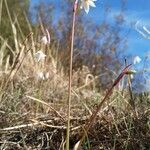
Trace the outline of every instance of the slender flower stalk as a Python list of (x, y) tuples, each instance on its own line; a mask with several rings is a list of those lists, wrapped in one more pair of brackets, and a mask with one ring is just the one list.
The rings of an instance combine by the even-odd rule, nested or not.
[(68, 118), (67, 125), (67, 133), (66, 146), (66, 150), (69, 150), (69, 144), (70, 128), (70, 113), (71, 109), (70, 111), (71, 107), (71, 98), (72, 82), (72, 66), (73, 56), (74, 40), (74, 36), (75, 22), (76, 12), (77, 10), (78, 0), (75, 0), (74, 4), (73, 13), (72, 28), (71, 42), (70, 55), (70, 67), (69, 76), (69, 80), (68, 95), (68, 105), (67, 120)]

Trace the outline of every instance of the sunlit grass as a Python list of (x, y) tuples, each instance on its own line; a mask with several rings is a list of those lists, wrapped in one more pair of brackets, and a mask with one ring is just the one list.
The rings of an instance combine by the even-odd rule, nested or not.
[[(12, 32), (14, 39), (14, 44), (15, 48), (10, 46), (7, 40), (0, 36), (2, 43), (0, 49), (0, 132), (0, 148), (5, 149), (9, 148), (42, 149), (73, 149), (73, 147), (78, 148), (76, 143), (80, 140), (81, 149), (148, 149), (149, 130), (150, 128), (149, 115), (150, 93), (135, 93), (124, 85), (120, 88), (118, 85), (122, 79), (126, 80), (126, 78), (131, 72), (128, 67), (119, 74), (115, 73), (117, 79), (112, 79), (113, 83), (109, 89), (97, 88), (97, 81), (99, 80), (99, 76), (93, 75), (89, 67), (85, 66), (77, 70), (72, 69), (73, 44), (74, 32), (74, 25), (73, 25), (70, 60), (70, 74), (66, 74), (65, 67), (61, 63), (58, 56), (58, 48), (57, 41), (46, 41), (45, 38), (43, 43), (42, 37), (47, 37), (49, 33), (47, 29), (43, 28), (45, 35), (36, 35), (28, 21), (27, 22), (30, 32), (27, 36), (18, 36), (22, 32), (17, 30), (16, 26), (18, 26), (10, 16), (10, 20), (12, 28)], [(38, 62), (36, 53), (42, 51), (44, 57), (38, 57)], [(131, 98), (134, 99), (134, 110), (131, 104)], [(10, 50), (8, 54), (5, 53), (6, 50)], [(130, 78), (130, 83), (126, 84), (132, 84), (132, 80)], [(9, 8), (7, 8), (8, 13), (9, 15)], [(40, 36), (41, 40), (37, 39)], [(66, 122), (68, 123), (66, 127)]]

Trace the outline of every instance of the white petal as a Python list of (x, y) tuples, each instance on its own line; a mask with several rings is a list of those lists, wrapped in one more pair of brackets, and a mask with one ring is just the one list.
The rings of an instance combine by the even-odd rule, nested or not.
[(89, 10), (89, 5), (86, 3), (85, 2), (84, 8), (86, 13), (88, 14)]
[(47, 37), (45, 36), (43, 36), (41, 40), (41, 41), (43, 44), (47, 44), (48, 42)]
[(43, 72), (38, 72), (37, 75), (37, 79), (40, 80), (44, 80), (45, 79), (44, 74)]
[(81, 9), (84, 8), (85, 12), (88, 14), (90, 6), (92, 7), (96, 7), (95, 3), (94, 2), (98, 0), (81, 0), (81, 6), (80, 7)]
[(49, 73), (48, 71), (45, 75), (45, 78), (48, 79), (49, 77)]
[(41, 50), (37, 52), (36, 52), (34, 56), (37, 61), (44, 60), (46, 56)]
[(134, 78), (133, 74), (131, 74), (130, 77), (132, 80)]
[(135, 57), (134, 58), (133, 63), (135, 64), (140, 63), (142, 59), (138, 56), (137, 56)]
[(90, 6), (95, 7), (96, 7), (96, 6), (93, 1), (90, 1), (88, 2)]
[(83, 9), (83, 2), (81, 2), (80, 9)]

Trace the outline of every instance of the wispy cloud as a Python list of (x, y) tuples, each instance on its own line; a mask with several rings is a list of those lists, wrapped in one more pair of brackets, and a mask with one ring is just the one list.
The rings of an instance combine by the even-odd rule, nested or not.
[[(146, 26), (150, 25), (150, 20), (148, 14), (150, 15), (150, 12), (147, 10), (140, 12), (133, 10), (127, 10), (129, 11), (125, 11), (123, 12), (125, 23), (124, 25), (132, 27), (134, 27), (134, 26), (138, 20), (139, 22), (140, 20), (140, 24), (141, 23), (145, 26)], [(113, 21), (114, 17), (115, 16), (116, 16), (122, 12), (118, 9), (112, 9), (109, 15), (108, 16), (109, 21)]]

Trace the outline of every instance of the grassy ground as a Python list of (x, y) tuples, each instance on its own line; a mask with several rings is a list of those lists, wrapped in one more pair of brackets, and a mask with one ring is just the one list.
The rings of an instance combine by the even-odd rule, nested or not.
[[(8, 42), (0, 36), (2, 42), (0, 54), (0, 148), (3, 150), (10, 150), (17, 149), (21, 150), (28, 149), (42, 150), (46, 149), (51, 150), (60, 150), (64, 149), (66, 142), (67, 119), (68, 95), (68, 76), (58, 57), (58, 47), (52, 43), (46, 45), (39, 41), (32, 32), (22, 41), (18, 37), (19, 31), (16, 32), (16, 28), (15, 24), (12, 24), (12, 30), (14, 37), (15, 52), (14, 52)], [(101, 110), (97, 115), (94, 123), (87, 134), (85, 133), (86, 137), (82, 145), (82, 150), (118, 150), (122, 149), (131, 150), (146, 150), (150, 149), (150, 100), (150, 93), (135, 94), (127, 88), (123, 89), (119, 87), (115, 87), (111, 95), (103, 105)], [(98, 77), (92, 75), (89, 68), (87, 66), (83, 66), (81, 70), (73, 71), (72, 89), (71, 93), (72, 97), (71, 106), (70, 149), (73, 149), (74, 146), (82, 136), (84, 132), (84, 126), (87, 122), (94, 111), (95, 111), (108, 90), (97, 89), (97, 85)], [(35, 59), (35, 54), (38, 50), (42, 50), (46, 55), (46, 59), (39, 62)], [(12, 55), (6, 55), (6, 50), (10, 51)], [(130, 101), (134, 102), (134, 108)]]
[[(0, 79), (1, 87), (0, 119), (0, 145), (1, 149), (50, 149), (54, 150), (63, 149), (65, 144), (66, 134), (67, 108), (68, 76), (64, 74), (62, 69), (57, 69), (57, 60), (50, 55), (50, 52), (47, 56), (45, 61), (37, 63), (34, 57), (32, 50), (26, 54), (23, 49), (18, 59), (16, 65), (14, 60), (14, 67), (9, 66), (3, 69), (7, 71), (3, 71)], [(96, 150), (101, 149), (145, 149), (145, 150), (149, 149), (150, 138), (149, 127), (149, 116), (150, 114), (149, 109), (150, 97), (149, 93), (137, 94), (133, 94), (135, 105), (135, 112), (129, 103), (131, 98), (128, 89), (120, 90), (116, 87), (111, 96), (103, 106), (101, 110), (98, 114), (95, 122), (82, 145), (82, 149), (92, 149)], [(80, 138), (83, 132), (84, 125), (88, 120), (93, 111), (96, 109), (99, 103), (103, 98), (105, 94), (105, 91), (98, 92), (95, 87), (96, 81), (96, 77), (88, 78), (90, 71), (85, 65), (84, 68), (73, 73), (73, 79), (71, 111), (71, 128), (70, 143), (71, 149)], [(47, 79), (41, 79), (38, 75), (38, 71), (49, 72), (49, 75)]]

